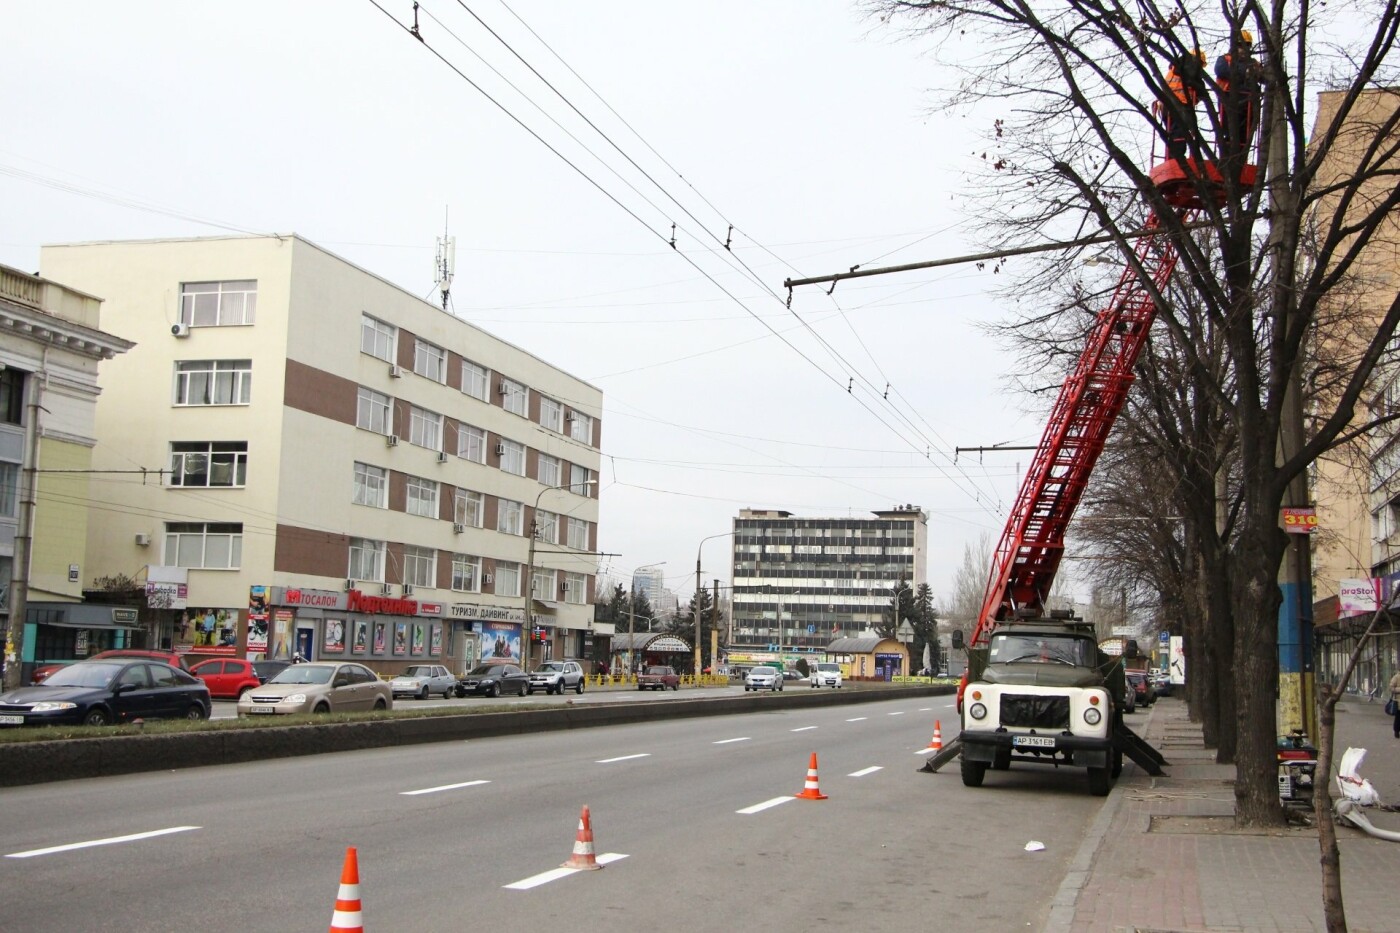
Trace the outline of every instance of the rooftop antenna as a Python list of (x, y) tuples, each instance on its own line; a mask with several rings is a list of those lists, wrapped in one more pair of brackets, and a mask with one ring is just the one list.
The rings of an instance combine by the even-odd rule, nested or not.
[(434, 266), (435, 286), (440, 291), (442, 307), (445, 312), (448, 308), (451, 286), (455, 270), (455, 238), (447, 234), (447, 212), (445, 208), (444, 221), (444, 234), (437, 239), (437, 248)]

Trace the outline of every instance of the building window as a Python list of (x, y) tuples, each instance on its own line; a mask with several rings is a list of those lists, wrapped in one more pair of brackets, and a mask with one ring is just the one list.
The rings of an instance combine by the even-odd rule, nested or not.
[(431, 588), (436, 587), (436, 553), (435, 549), (412, 546), (405, 546), (403, 558), (403, 583), (414, 587)]
[(525, 448), (523, 444), (507, 440), (502, 440), (501, 445), (500, 468), (504, 471), (518, 475), (525, 476)]
[(527, 416), (528, 410), (528, 390), (521, 384), (511, 380), (503, 378), (500, 385), (500, 390), (502, 397), (502, 405), (505, 410), (522, 416)]
[(535, 568), (532, 575), (531, 587), (531, 594), (534, 599), (549, 601), (557, 601), (555, 590), (557, 583), (556, 571), (542, 568)]
[(486, 432), (482, 429), (467, 424), (458, 424), (458, 446), (457, 455), (470, 461), (484, 464), (486, 460)]
[(542, 510), (537, 510), (535, 514), (535, 533), (538, 540), (552, 544), (558, 542), (558, 528), (559, 516), (555, 513)]
[(247, 405), (250, 401), (252, 360), (203, 360), (199, 361), (176, 361), (176, 378), (175, 405), (183, 406)]
[(361, 351), (386, 362), (393, 363), (395, 359), (395, 349), (397, 328), (374, 318), (367, 314), (362, 314)]
[(501, 532), (516, 535), (523, 535), (523, 504), (519, 502), (500, 498), (498, 505), (498, 521), (497, 530)]
[(183, 283), (181, 287), (181, 322), (196, 327), (250, 325), (254, 323), (257, 293), (257, 284), (255, 280), (239, 280), (237, 281)]
[(441, 348), (420, 339), (415, 339), (414, 358), (414, 372), (419, 375), (445, 384), (446, 376), (447, 352)]
[(24, 423), (23, 410), (25, 379), (26, 373), (18, 369), (7, 367), (0, 371), (0, 422), (19, 426)]
[(588, 522), (569, 517), (567, 528), (567, 546), (579, 550), (588, 550), (589, 544), (589, 527)]
[(469, 361), (464, 360), (462, 366), (462, 391), (467, 394), (482, 401), (489, 401), (489, 374), (487, 369)]
[(594, 421), (593, 417), (574, 411), (570, 423), (570, 436), (574, 439), (591, 446), (593, 442)]
[(352, 580), (376, 582), (384, 582), (384, 568), (385, 546), (383, 541), (351, 537), (349, 549), (349, 567), (346, 576)]
[(0, 517), (7, 518), (17, 518), (19, 465), (12, 462), (0, 462)]
[(484, 519), (484, 498), (481, 493), (469, 490), (459, 489), (455, 492), (454, 503), (454, 522), (472, 527), (482, 527)]
[(379, 508), (387, 508), (388, 470), (371, 465), (357, 462), (354, 466), (354, 482), (353, 503)]
[(431, 518), (438, 518), (438, 482), (416, 477), (408, 477), (406, 487), (406, 513)]
[(475, 592), (479, 591), (480, 585), (480, 558), (463, 554), (454, 554), (452, 560), (452, 568), (451, 589), (456, 591)]
[(434, 450), (441, 450), (442, 426), (443, 420), (441, 415), (415, 406), (410, 406), (410, 425), (409, 440), (412, 444)]
[(242, 487), (246, 485), (247, 458), (247, 442), (173, 442), (171, 446), (171, 472), (170, 485), (185, 487)]
[(554, 457), (542, 454), (539, 458), (539, 481), (546, 486), (556, 487), (562, 484), (561, 461)]
[(197, 523), (166, 523), (165, 532), (164, 563), (191, 569), (235, 570), (241, 568), (242, 523)]
[(521, 564), (497, 560), (494, 577), (494, 591), (496, 595), (520, 597), (520, 590)]
[(541, 397), (540, 404), (540, 425), (558, 433), (563, 433), (564, 428), (563, 413), (563, 406), (555, 400), (545, 397)]
[(570, 464), (569, 490), (574, 493), (585, 496), (589, 495), (590, 483), (593, 479), (593, 475), (591, 471), (577, 464)]
[(392, 416), (389, 396), (364, 387), (359, 387), (357, 406), (357, 427), (384, 435), (392, 434)]
[(587, 600), (587, 575), (579, 573), (566, 572), (564, 576), (564, 583), (565, 601), (570, 604), (583, 605)]

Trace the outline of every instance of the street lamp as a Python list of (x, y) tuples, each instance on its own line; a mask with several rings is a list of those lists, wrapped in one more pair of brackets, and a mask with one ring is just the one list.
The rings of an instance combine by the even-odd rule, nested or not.
[[(639, 571), (665, 565), (667, 561), (662, 561), (636, 567), (632, 574), (629, 604), (629, 633), (627, 660), (627, 672), (632, 673), (635, 657), (635, 607), (636, 585), (636, 575)], [(652, 630), (648, 622), (648, 631)]]
[(736, 532), (730, 531), (703, 538), (697, 548), (696, 573), (694, 603), (695, 627), (694, 666), (693, 671), (698, 685), (702, 667), (702, 648), (701, 644), (702, 632), (701, 601), (702, 577), (701, 552), (706, 541), (720, 538), (733, 536)]
[(536, 518), (542, 496), (548, 492), (563, 489), (574, 489), (596, 485), (597, 481), (591, 479), (580, 482), (543, 487), (538, 494), (532, 510), (527, 561), (524, 577), (524, 629), (522, 633), (521, 655), (522, 669), (528, 671), (529, 640), (533, 633), (533, 574), (538, 525)]

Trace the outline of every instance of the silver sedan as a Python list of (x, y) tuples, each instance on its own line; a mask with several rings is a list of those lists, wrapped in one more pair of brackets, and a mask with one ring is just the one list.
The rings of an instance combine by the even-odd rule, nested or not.
[(368, 710), (383, 710), (392, 708), (392, 694), (388, 683), (381, 681), (373, 671), (361, 664), (350, 662), (318, 662), (293, 665), (284, 669), (265, 684), (246, 691), (238, 701), (237, 712), (240, 718), (248, 716)]

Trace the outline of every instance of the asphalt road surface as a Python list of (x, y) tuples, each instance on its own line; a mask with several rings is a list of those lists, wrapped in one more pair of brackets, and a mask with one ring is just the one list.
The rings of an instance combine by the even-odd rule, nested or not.
[[(916, 771), (937, 719), (947, 739), (956, 729), (951, 697), (913, 698), (856, 705), (701, 718), (316, 756), (6, 789), (0, 802), (0, 932), (320, 931), (329, 925), (346, 847), (357, 847), (366, 931), (669, 930), (1007, 930), (1039, 928), (1076, 847), (1104, 800), (1089, 796), (1083, 770), (1022, 767), (989, 774), (982, 789), (963, 788), (955, 765), (934, 776)], [(602, 871), (549, 873), (570, 858), (583, 805), (591, 808), (595, 855), (608, 865)], [(825, 800), (799, 800), (813, 751)], [(1045, 844), (1045, 851), (1024, 851), (1031, 839)]]

